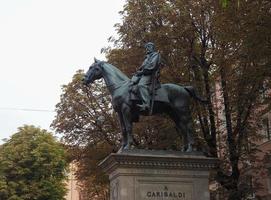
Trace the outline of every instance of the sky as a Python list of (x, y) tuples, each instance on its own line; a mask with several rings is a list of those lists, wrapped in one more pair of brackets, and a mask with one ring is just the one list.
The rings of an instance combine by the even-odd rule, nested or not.
[(55, 115), (55, 106), (60, 100), (61, 90), (61, 86), (70, 82), (73, 76), (77, 70), (82, 69), (87, 70), (92, 63), (94, 57), (104, 60), (104, 55), (100, 54), (102, 48), (109, 45), (107, 39), (111, 36), (117, 34), (113, 25), (121, 21), (121, 17), (118, 12), (122, 10), (125, 0), (0, 0), (0, 140), (8, 138), (13, 134), (17, 132), (17, 128), (23, 126), (24, 124), (33, 125), (52, 132), (50, 125)]

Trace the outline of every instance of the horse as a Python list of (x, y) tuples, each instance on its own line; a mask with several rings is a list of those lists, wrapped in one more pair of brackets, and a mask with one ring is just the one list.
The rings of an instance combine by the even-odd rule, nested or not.
[[(87, 72), (86, 72), (82, 81), (86, 85), (93, 83), (95, 80), (103, 78), (111, 96), (112, 96), (112, 102), (113, 108), (118, 115), (122, 134), (122, 145), (119, 151), (130, 149), (135, 143), (132, 134), (133, 123), (138, 121), (140, 115), (148, 115), (148, 112), (140, 111), (137, 105), (141, 102), (139, 98), (134, 97), (131, 92), (131, 80), (122, 72), (116, 67), (109, 63), (95, 59), (95, 61), (89, 68)], [(193, 151), (194, 140), (193, 136), (192, 119), (190, 108), (191, 102), (191, 98), (195, 99), (201, 102), (205, 101), (196, 95), (192, 86), (187, 86), (185, 87), (169, 83), (161, 84), (161, 85), (156, 92), (158, 94), (153, 103), (153, 110), (152, 115), (166, 113), (175, 123), (178, 134), (183, 137), (183, 146), (182, 151), (189, 152)]]

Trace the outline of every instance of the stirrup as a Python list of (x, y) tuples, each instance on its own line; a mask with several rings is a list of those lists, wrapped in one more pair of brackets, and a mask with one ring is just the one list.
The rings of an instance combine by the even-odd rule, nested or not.
[(150, 107), (146, 105), (148, 104), (137, 104), (137, 106), (140, 110), (141, 111), (149, 111), (150, 108), (148, 108)]

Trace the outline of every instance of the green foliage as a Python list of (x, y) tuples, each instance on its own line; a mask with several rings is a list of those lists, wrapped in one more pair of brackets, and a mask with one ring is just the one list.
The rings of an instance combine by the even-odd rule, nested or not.
[(103, 159), (112, 151), (116, 151), (120, 143), (120, 130), (118, 127), (118, 122), (112, 108), (110, 98), (102, 82), (98, 82), (90, 87), (87, 87), (82, 84), (83, 71), (78, 71), (74, 76), (72, 81), (68, 84), (63, 86), (62, 91), (63, 91), (60, 102), (56, 106), (57, 115), (51, 126), (59, 133), (63, 134), (62, 140), (70, 147), (70, 151), (71, 159), (76, 161), (78, 170), (76, 175), (82, 184), (82, 186), (87, 194), (88, 199), (94, 199), (106, 195), (108, 191), (106, 185), (107, 187), (108, 182), (98, 166), (97, 163)]
[(57, 132), (64, 134), (64, 141), (71, 145), (79, 145), (83, 146), (88, 144), (95, 145), (104, 141), (111, 145), (115, 145), (119, 137), (120, 132), (117, 128), (117, 124), (115, 118), (115, 114), (108, 111), (112, 110), (109, 97), (102, 83), (94, 84), (90, 87), (87, 87), (82, 84), (82, 78), (83, 72), (79, 70), (74, 76), (72, 82), (67, 85), (64, 85), (62, 89), (63, 93), (60, 102), (56, 106), (57, 115), (51, 126), (55, 128)]
[[(134, 73), (143, 60), (144, 52), (143, 44), (149, 40), (155, 43), (164, 60), (165, 64), (161, 72), (161, 81), (174, 83), (182, 85), (192, 85), (196, 87), (199, 94), (207, 99), (208, 103), (207, 107), (195, 106), (194, 115), (197, 139), (208, 151), (210, 155), (219, 157), (221, 162), (216, 178), (231, 199), (245, 198), (248, 193), (247, 188), (246, 178), (242, 177), (240, 166), (244, 166), (247, 161), (253, 163), (255, 157), (251, 155), (255, 149), (251, 141), (258, 137), (256, 120), (261, 114), (258, 108), (264, 106), (270, 106), (270, 99), (261, 100), (261, 88), (265, 87), (270, 88), (271, 67), (271, 23), (270, 16), (271, 2), (266, 0), (226, 1), (199, 0), (195, 1), (183, 0), (127, 0), (122, 12), (123, 22), (115, 25), (120, 37), (116, 39), (110, 39), (115, 46), (107, 48), (107, 58), (109, 62), (117, 66), (124, 72), (130, 76)], [(117, 150), (120, 143), (120, 129), (110, 103), (110, 99), (102, 83), (94, 84), (90, 87), (86, 87), (81, 84), (82, 72), (78, 72), (69, 84), (64, 86), (60, 102), (57, 106), (57, 117), (52, 125), (59, 133), (63, 133), (63, 140), (72, 147), (73, 156), (79, 163), (79, 169), (77, 175), (84, 183), (92, 199), (101, 199), (105, 197), (107, 183), (96, 165), (109, 153)], [(140, 148), (161, 149), (180, 149), (180, 140), (175, 133), (173, 124), (169, 123), (168, 119), (152, 117), (150, 118), (142, 118), (140, 122), (136, 124), (133, 131)], [(95, 182), (96, 188), (90, 182)]]
[[(117, 116), (112, 108), (111, 101), (103, 82), (96, 81), (96, 83), (86, 87), (81, 83), (83, 71), (78, 71), (74, 76), (72, 81), (68, 84), (63, 86), (63, 91), (60, 102), (56, 105), (57, 115), (51, 126), (59, 133), (63, 134), (62, 139), (70, 148), (71, 159), (76, 161), (78, 169), (76, 176), (80, 181), (89, 199), (104, 198), (108, 193), (107, 186), (109, 182), (98, 166), (98, 163), (106, 157), (109, 153), (117, 151), (120, 147), (121, 134)], [(135, 125), (133, 133), (140, 148), (161, 149), (180, 149), (180, 139), (177, 134), (173, 124), (167, 119), (159, 118), (145, 118)], [(156, 126), (150, 126), (150, 121), (156, 120)]]
[(221, 0), (222, 6), (224, 8), (226, 8), (228, 6), (228, 2), (230, 1), (226, 0)]
[(66, 192), (64, 181), (65, 179), (65, 171), (67, 167), (66, 154), (64, 147), (48, 132), (32, 126), (24, 126), (19, 128), (17, 133), (16, 133), (5, 143), (0, 147), (0, 199), (13, 200), (64, 200), (64, 196)]
[[(221, 163), (218, 175), (216, 180), (228, 191), (229, 199), (237, 199), (244, 198), (249, 193), (239, 185), (248, 184), (243, 182), (241, 163), (248, 160), (252, 163), (254, 157), (247, 154), (255, 153), (252, 143), (248, 145), (258, 137), (256, 120), (261, 116), (260, 108), (270, 107), (270, 99), (263, 102), (261, 98), (261, 89), (263, 85), (270, 87), (271, 70), (270, 72), (271, 50), (270, 36), (271, 26), (270, 13), (271, 5), (270, 1), (256, 1), (252, 0), (246, 1), (207, 1), (203, 0), (193, 1), (182, 0), (176, 1), (156, 0), (146, 0), (140, 1), (128, 0), (122, 13), (124, 21), (116, 26), (121, 38), (115, 41), (115, 47), (108, 51), (108, 62), (116, 63), (130, 71), (136, 71), (135, 59), (140, 61), (140, 57), (131, 57), (133, 51), (138, 56), (138, 49), (147, 41), (153, 41), (161, 53), (166, 63), (166, 67), (162, 70), (161, 81), (178, 83), (184, 85), (188, 84), (196, 87), (202, 96), (207, 99), (208, 104), (205, 108), (197, 107), (195, 115), (198, 139), (203, 142), (211, 155), (220, 157)], [(246, 146), (250, 146), (249, 151)]]

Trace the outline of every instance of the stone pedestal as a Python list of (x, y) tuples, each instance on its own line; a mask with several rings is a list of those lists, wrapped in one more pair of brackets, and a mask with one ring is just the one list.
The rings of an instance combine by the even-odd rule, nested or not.
[(213, 158), (208, 158), (202, 155), (193, 153), (185, 153), (169, 151), (157, 151), (135, 150), (130, 150), (120, 153), (110, 154), (107, 158), (100, 163), (100, 165), (105, 172), (109, 175), (110, 183), (110, 200), (209, 200), (209, 171), (216, 166), (217, 160)]

